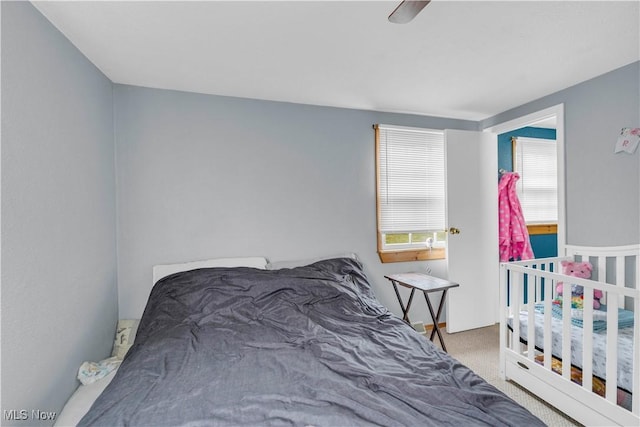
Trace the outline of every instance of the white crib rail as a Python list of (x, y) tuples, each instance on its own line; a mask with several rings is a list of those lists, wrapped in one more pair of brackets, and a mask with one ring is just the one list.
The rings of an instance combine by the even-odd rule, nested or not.
[[(627, 280), (625, 267), (627, 258), (632, 258), (631, 262), (635, 262), (635, 282), (638, 283), (640, 275), (640, 260), (638, 259), (639, 245), (632, 245), (612, 247), (589, 247), (570, 245), (565, 246), (566, 255), (572, 258), (577, 258), (584, 261), (589, 261), (596, 265), (598, 275), (595, 280), (602, 282), (612, 283), (607, 277), (607, 272), (612, 270), (615, 271), (615, 280), (613, 283), (619, 286), (625, 287)], [(607, 269), (607, 259), (612, 259), (616, 266), (612, 269)], [(619, 304), (624, 306), (624, 298), (619, 295)], [(593, 262), (594, 257), (597, 261)]]
[[(586, 424), (599, 424), (640, 425), (640, 290), (637, 285), (640, 275), (640, 245), (605, 248), (568, 246), (565, 257), (539, 259), (501, 264), (501, 280), (500, 297), (501, 309), (500, 342), (501, 348), (500, 373), (503, 378), (513, 379), (578, 420)], [(592, 392), (593, 380), (593, 334), (584, 332), (582, 343), (582, 385), (571, 382), (571, 363), (562, 363), (562, 376), (552, 372), (552, 300), (555, 295), (555, 287), (559, 281), (584, 286), (583, 331), (592, 331), (594, 323), (593, 302), (595, 289), (603, 291), (607, 301), (606, 360), (605, 371), (607, 385), (604, 399)], [(625, 308), (634, 311), (634, 330), (632, 372), (632, 403), (631, 412), (617, 405), (618, 363), (618, 308)], [(594, 280), (571, 277), (560, 274), (560, 264), (563, 259), (588, 260), (596, 267)], [(561, 357), (563, 361), (572, 361), (571, 336), (571, 304), (562, 304), (562, 348)], [(536, 343), (534, 302), (542, 302), (544, 306), (543, 342)], [(527, 320), (526, 339), (521, 341), (521, 311)], [(543, 366), (535, 362), (536, 348), (543, 354)], [(634, 284), (627, 273), (631, 269), (634, 276)]]
[[(640, 290), (640, 245), (632, 245), (612, 247), (590, 247), (567, 245), (564, 250), (568, 256), (577, 257), (584, 261), (591, 261), (594, 257), (597, 261), (598, 271), (597, 281), (610, 283), (606, 273), (610, 270), (615, 270), (615, 277), (614, 284), (622, 288), (626, 287), (628, 282), (626, 264), (628, 259), (634, 266), (633, 270), (635, 277), (633, 289)], [(640, 339), (636, 338), (634, 342), (633, 370), (634, 374), (632, 412), (637, 415), (640, 413), (640, 369)], [(617, 339), (617, 307), (625, 308), (625, 297), (624, 293), (619, 293), (617, 301), (607, 300), (608, 306), (607, 321), (608, 325), (612, 325), (612, 320), (615, 318), (614, 331), (607, 335), (607, 347), (615, 347)], [(634, 312), (635, 337), (640, 337), (640, 298), (635, 297), (631, 308)], [(607, 389), (607, 400), (612, 400), (614, 391), (611, 387)], [(614, 267), (609, 270), (607, 266), (607, 259), (613, 259)], [(609, 378), (610, 370), (616, 369), (607, 363), (607, 378)], [(611, 311), (616, 312), (613, 317)], [(585, 306), (588, 303), (585, 298)], [(608, 349), (606, 355), (610, 354)]]

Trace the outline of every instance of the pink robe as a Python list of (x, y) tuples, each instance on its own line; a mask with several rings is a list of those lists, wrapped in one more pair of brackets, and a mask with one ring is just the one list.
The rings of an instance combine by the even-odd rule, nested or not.
[(499, 216), (499, 245), (500, 261), (503, 262), (511, 260), (524, 260), (534, 258), (528, 232), (520, 203), (516, 191), (516, 182), (521, 177), (516, 173), (508, 172), (503, 174), (500, 180), (498, 188)]

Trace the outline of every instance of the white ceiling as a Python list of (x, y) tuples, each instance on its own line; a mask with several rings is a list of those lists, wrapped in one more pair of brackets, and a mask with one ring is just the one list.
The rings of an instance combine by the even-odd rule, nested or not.
[(231, 96), (320, 105), (480, 120), (620, 67), (640, 59), (640, 3), (605, 1), (433, 1), (408, 25), (391, 24), (386, 19), (399, 1), (250, 1), (34, 2), (35, 6), (112, 81), (125, 84)]

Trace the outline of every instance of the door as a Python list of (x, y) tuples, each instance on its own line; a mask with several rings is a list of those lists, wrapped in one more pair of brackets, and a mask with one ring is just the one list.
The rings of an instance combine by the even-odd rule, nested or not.
[(459, 287), (450, 289), (447, 299), (446, 323), (448, 332), (452, 333), (491, 325), (497, 322), (497, 307), (499, 296), (499, 275), (497, 185), (498, 181), (497, 152), (497, 139), (495, 134), (488, 132), (445, 130), (446, 175), (447, 185), (446, 198), (447, 228), (449, 232), (447, 248), (448, 276), (449, 280), (458, 283)]

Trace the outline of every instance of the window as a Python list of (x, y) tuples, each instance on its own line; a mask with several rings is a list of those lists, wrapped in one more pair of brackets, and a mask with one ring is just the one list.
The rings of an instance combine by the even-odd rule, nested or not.
[(555, 140), (532, 138), (518, 137), (513, 139), (514, 149), (514, 170), (520, 174), (520, 179), (517, 184), (517, 189), (523, 212), (527, 225), (550, 224), (557, 224), (558, 219), (557, 166), (557, 145)]
[(375, 125), (376, 143), (377, 177), (377, 215), (378, 251), (382, 262), (393, 262), (444, 258), (446, 239), (445, 224), (444, 135), (442, 131), (381, 125)]

